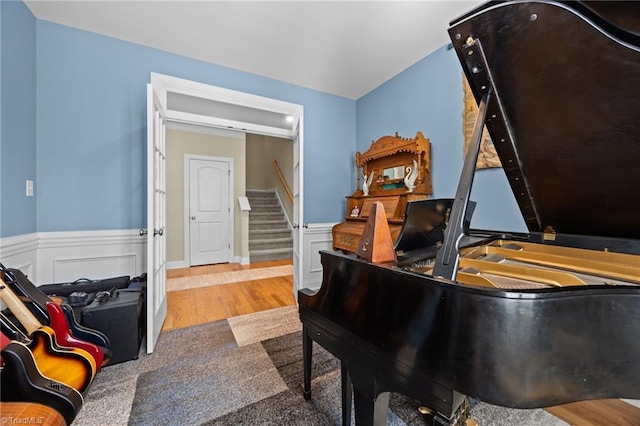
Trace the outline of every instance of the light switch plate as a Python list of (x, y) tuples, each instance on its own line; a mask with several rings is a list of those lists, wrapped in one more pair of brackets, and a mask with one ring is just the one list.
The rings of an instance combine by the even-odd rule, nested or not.
[(34, 194), (34, 185), (32, 180), (26, 180), (26, 196), (28, 197), (32, 197)]

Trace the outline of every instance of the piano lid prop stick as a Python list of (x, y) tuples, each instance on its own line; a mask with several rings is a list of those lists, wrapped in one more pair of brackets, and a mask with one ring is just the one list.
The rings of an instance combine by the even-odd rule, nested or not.
[(440, 276), (455, 281), (459, 260), (459, 243), (464, 234), (468, 202), (471, 192), (474, 174), (482, 138), (482, 133), (487, 112), (487, 106), (491, 96), (490, 91), (483, 96), (480, 103), (478, 112), (463, 169), (462, 174), (456, 194), (449, 223), (445, 231), (443, 247), (437, 253), (434, 268), (434, 276)]

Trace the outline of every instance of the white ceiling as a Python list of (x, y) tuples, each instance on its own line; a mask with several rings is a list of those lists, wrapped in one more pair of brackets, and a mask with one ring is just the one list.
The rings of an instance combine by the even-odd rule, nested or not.
[(290, 1), (286, 2), (266, 1), (78, 1), (28, 0), (25, 3), (37, 18), (190, 57), (356, 100), (450, 41), (446, 30), (450, 21), (478, 5), (482, 1), (415, 1), (411, 2), (389, 1)]

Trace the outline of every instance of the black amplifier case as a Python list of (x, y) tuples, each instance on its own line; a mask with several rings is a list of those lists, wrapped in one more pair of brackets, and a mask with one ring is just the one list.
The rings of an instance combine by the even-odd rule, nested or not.
[(113, 355), (109, 365), (111, 365), (138, 358), (143, 335), (143, 304), (144, 294), (141, 290), (119, 289), (112, 292), (98, 293), (91, 303), (81, 309), (81, 322), (83, 326), (99, 330), (109, 338)]

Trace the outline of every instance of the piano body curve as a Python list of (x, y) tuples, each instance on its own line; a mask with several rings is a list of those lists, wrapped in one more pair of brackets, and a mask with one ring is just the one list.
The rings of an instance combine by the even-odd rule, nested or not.
[[(453, 415), (461, 394), (470, 395), (488, 403), (515, 408), (537, 408), (581, 400), (617, 397), (640, 398), (640, 363), (636, 360), (640, 349), (640, 340), (633, 337), (640, 335), (640, 287), (586, 286), (514, 291), (491, 289), (431, 278), (415, 272), (400, 270), (390, 265), (375, 265), (351, 255), (322, 251), (323, 283), (318, 293), (304, 289), (299, 292), (300, 314), (307, 333), (340, 358), (345, 368), (375, 378), (380, 387), (370, 393), (397, 392), (419, 399), (424, 404), (448, 416)], [(351, 378), (355, 381), (368, 381), (367, 377)]]
[[(640, 14), (633, 13), (634, 3), (590, 4), (579, 2), (528, 1), (489, 2), (451, 22), (449, 33), (480, 110), (455, 197), (443, 233), (426, 247), (404, 247), (397, 255), (402, 262), (375, 265), (352, 254), (322, 251), (323, 283), (317, 292), (302, 288), (297, 294), (302, 324), (306, 397), (310, 397), (311, 341), (317, 342), (341, 360), (343, 371), (343, 410), (349, 410), (353, 390), (357, 424), (385, 424), (389, 391), (416, 398), (439, 414), (440, 424), (458, 424), (466, 396), (511, 408), (537, 408), (590, 399), (613, 398), (640, 399), (640, 256), (640, 176), (636, 164), (640, 157), (640, 121), (637, 114), (640, 95)], [(488, 130), (529, 231), (525, 234), (468, 229), (471, 187), (484, 124)]]

